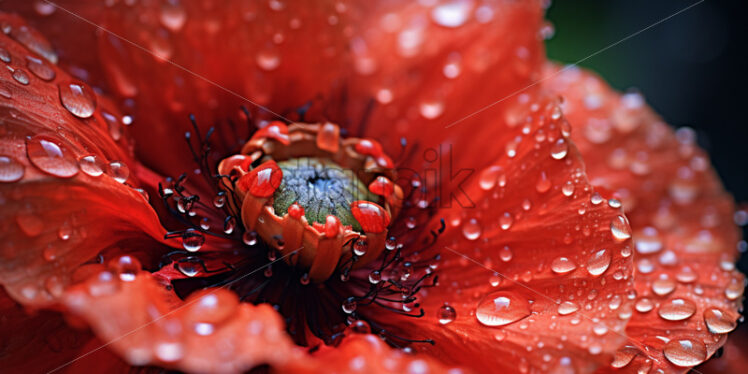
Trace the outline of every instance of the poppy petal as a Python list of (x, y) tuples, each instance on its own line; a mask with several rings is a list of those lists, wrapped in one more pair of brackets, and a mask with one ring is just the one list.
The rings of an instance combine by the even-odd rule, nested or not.
[(736, 327), (743, 289), (743, 275), (734, 269), (740, 232), (732, 222), (735, 206), (731, 196), (726, 193), (709, 163), (707, 156), (696, 144), (694, 132), (686, 128), (673, 131), (649, 108), (639, 93), (618, 94), (594, 74), (574, 68), (561, 70), (559, 66), (549, 66), (547, 73), (553, 77), (547, 81), (548, 88), (565, 97), (564, 111), (575, 127), (572, 136), (587, 161), (587, 170), (594, 185), (612, 190), (620, 197), (631, 221), (635, 246), (635, 262), (636, 308), (626, 330), (627, 335), (645, 346), (648, 352), (618, 363), (632, 370), (649, 367), (678, 373), (703, 362), (725, 343), (724, 335)]
[(85, 84), (74, 80), (27, 45), (18, 43), (11, 38), (17, 30), (28, 30), (19, 18), (2, 14), (0, 20), (11, 30), (9, 35), (0, 35), (0, 48), (7, 53), (9, 62), (0, 74), (0, 119), (4, 123), (0, 135), (0, 197), (3, 207), (0, 211), (0, 243), (0, 280), (11, 296), (27, 305), (43, 306), (52, 303), (71, 280), (72, 273), (79, 265), (92, 259), (101, 251), (125, 239), (141, 244), (158, 245), (156, 238), (163, 238), (164, 231), (144, 195), (130, 171), (139, 167), (131, 158), (126, 137), (119, 126), (121, 117), (106, 99), (97, 95)]
[(435, 245), (443, 257), (438, 264), (439, 285), (425, 289), (419, 301), (426, 314), (422, 319), (405, 318), (393, 313), (376, 321), (392, 331), (406, 331), (410, 339), (432, 339), (435, 345), (423, 344), (412, 346), (447, 363), (482, 371), (531, 372), (590, 372), (609, 363), (615, 350), (626, 341), (624, 327), (634, 308), (629, 297), (632, 290), (631, 240), (626, 237), (629, 227), (621, 209), (611, 204), (589, 185), (580, 155), (565, 134), (569, 127), (554, 100), (528, 103), (531, 111), (521, 125), (494, 132), (493, 140), (505, 153), (466, 183), (465, 193), (475, 206), (464, 206), (454, 201), (437, 215), (446, 219), (447, 228)]

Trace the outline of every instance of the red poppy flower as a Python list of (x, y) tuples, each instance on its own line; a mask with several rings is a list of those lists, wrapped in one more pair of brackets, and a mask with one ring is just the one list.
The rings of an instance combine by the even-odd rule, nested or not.
[(113, 371), (152, 366), (191, 372), (236, 372), (267, 369), (282, 372), (502, 372), (685, 371), (711, 357), (736, 326), (744, 279), (734, 268), (739, 231), (730, 223), (734, 207), (688, 130), (671, 131), (635, 94), (618, 95), (590, 73), (547, 66), (538, 32), (542, 26), (542, 2), (370, 2), (114, 1), (12, 2), (0, 16), (0, 58), (6, 67), (0, 74), (0, 268), (3, 350), (0, 361), (9, 371)]

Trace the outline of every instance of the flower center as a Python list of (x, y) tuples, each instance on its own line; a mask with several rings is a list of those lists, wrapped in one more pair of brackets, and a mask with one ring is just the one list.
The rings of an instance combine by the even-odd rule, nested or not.
[(378, 258), (384, 248), (390, 222), (401, 208), (402, 190), (392, 182), (395, 176), (393, 163), (374, 140), (353, 138), (341, 139), (339, 128), (333, 124), (307, 124), (295, 123), (288, 126), (282, 122), (274, 121), (257, 131), (242, 149), (241, 154), (228, 157), (219, 163), (219, 174), (229, 176), (232, 185), (224, 187), (235, 195), (230, 207), (241, 219), (247, 232), (255, 232), (267, 243), (277, 249), (289, 264), (306, 269), (311, 280), (318, 282), (326, 280), (337, 270), (349, 271)]
[(354, 231), (362, 232), (362, 228), (351, 212), (351, 203), (361, 200), (376, 202), (378, 198), (368, 191), (366, 186), (349, 170), (344, 170), (329, 159), (302, 157), (279, 162), (278, 165), (284, 174), (280, 187), (275, 191), (273, 205), (276, 215), (282, 216), (286, 214), (292, 204), (297, 203), (304, 209), (307, 222), (325, 224), (328, 215), (332, 215), (338, 218), (343, 226), (351, 226)]

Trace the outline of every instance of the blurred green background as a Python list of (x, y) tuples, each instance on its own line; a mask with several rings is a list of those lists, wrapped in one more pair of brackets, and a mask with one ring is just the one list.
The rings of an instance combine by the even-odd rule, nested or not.
[(746, 5), (744, 1), (709, 1), (617, 0), (555, 0), (550, 6), (547, 16), (554, 26), (555, 34), (547, 43), (548, 54), (552, 59), (566, 63), (573, 63), (588, 56), (694, 4), (698, 4), (583, 62), (579, 66), (594, 70), (603, 76), (611, 85), (620, 90), (635, 88), (641, 91), (650, 103), (672, 126), (691, 126), (698, 131), (700, 144), (707, 149), (727, 188), (741, 201), (748, 201), (748, 185), (745, 149), (748, 142), (747, 109), (748, 105), (746, 65), (743, 55), (746, 47)]

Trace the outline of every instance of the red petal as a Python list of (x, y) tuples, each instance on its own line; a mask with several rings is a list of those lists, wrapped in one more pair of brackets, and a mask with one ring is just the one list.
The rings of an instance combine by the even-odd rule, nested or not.
[(270, 197), (281, 184), (283, 176), (283, 172), (274, 161), (270, 160), (258, 166), (248, 173), (241, 177), (238, 183), (239, 188), (245, 191), (249, 191), (253, 196), (260, 197)]
[[(610, 224), (621, 219), (622, 211), (610, 206), (591, 187), (584, 172), (584, 165), (575, 147), (561, 133), (567, 126), (553, 103), (539, 102), (531, 106), (537, 109), (522, 126), (498, 130), (491, 136), (496, 148), (512, 150), (494, 160), (495, 167), (486, 168), (465, 184), (465, 194), (476, 206), (461, 206), (455, 200), (437, 216), (446, 218), (448, 227), (436, 244), (442, 255), (438, 270), (439, 286), (424, 290), (421, 305), (427, 314), (421, 319), (399, 318), (393, 313), (377, 321), (386, 325), (389, 331), (406, 331), (409, 339), (434, 339), (435, 345), (421, 344), (412, 346), (447, 363), (482, 371), (507, 372), (593, 371), (597, 367), (608, 365), (616, 349), (626, 341), (623, 331), (633, 306), (628, 296), (632, 289), (631, 240), (615, 238)], [(442, 323), (445, 302), (457, 312)], [(625, 218), (619, 228), (625, 232), (628, 228)], [(558, 145), (562, 139), (565, 147), (562, 151)]]
[[(724, 190), (709, 164), (707, 157), (695, 144), (693, 131), (683, 129), (673, 132), (644, 102), (642, 97), (634, 92), (620, 96), (594, 75), (574, 68), (560, 72), (558, 67), (549, 67), (548, 74), (559, 74), (547, 81), (548, 87), (565, 96), (565, 110), (575, 127), (573, 137), (587, 161), (587, 169), (594, 184), (616, 191), (623, 201), (634, 230), (637, 307), (626, 329), (626, 334), (648, 348), (647, 355), (641, 354), (626, 367), (632, 371), (645, 365), (668, 372), (683, 371), (682, 366), (691, 367), (703, 361), (724, 343), (724, 333), (734, 328), (743, 288), (743, 275), (734, 270), (739, 234), (732, 222), (734, 207), (732, 199)], [(698, 350), (681, 350), (677, 341), (689, 339), (706, 345), (703, 353)], [(674, 359), (674, 352), (690, 360)]]
[(390, 215), (380, 205), (367, 201), (356, 201), (351, 204), (351, 211), (354, 217), (358, 221), (365, 233), (380, 233), (386, 230), (390, 223)]
[[(40, 58), (30, 52), (3, 33), (0, 37), (0, 47), (9, 53), (11, 61), (0, 75), (0, 89), (7, 95), (0, 102), (0, 119), (4, 122), (0, 137), (0, 153), (3, 157), (0, 192), (3, 207), (0, 211), (0, 243), (0, 280), (11, 296), (27, 305), (45, 305), (58, 297), (69, 282), (74, 269), (125, 238), (144, 246), (159, 246), (153, 238), (162, 238), (164, 233), (154, 212), (141, 193), (133, 187), (138, 185), (137, 179), (130, 176), (127, 165), (137, 168), (130, 155), (118, 122), (121, 117), (104, 97), (95, 97), (95, 102), (84, 96), (66, 97), (57, 85), (69, 85), (70, 77), (51, 63), (43, 62), (46, 69), (55, 73), (51, 80), (48, 75), (39, 76), (25, 65), (29, 58)], [(12, 30), (20, 30), (25, 26), (16, 18), (0, 15), (0, 21), (9, 23)]]
[(125, 281), (120, 280), (115, 273), (103, 272), (81, 284), (71, 287), (64, 297), (65, 304), (72, 313), (88, 322), (96, 334), (131, 364), (138, 366), (150, 364), (192, 372), (241, 372), (262, 364), (281, 365), (287, 361), (303, 358), (302, 352), (296, 348), (284, 332), (282, 318), (267, 304), (256, 306), (240, 302), (233, 292), (220, 288), (203, 291), (193, 295), (183, 302), (157, 282), (145, 271)]

